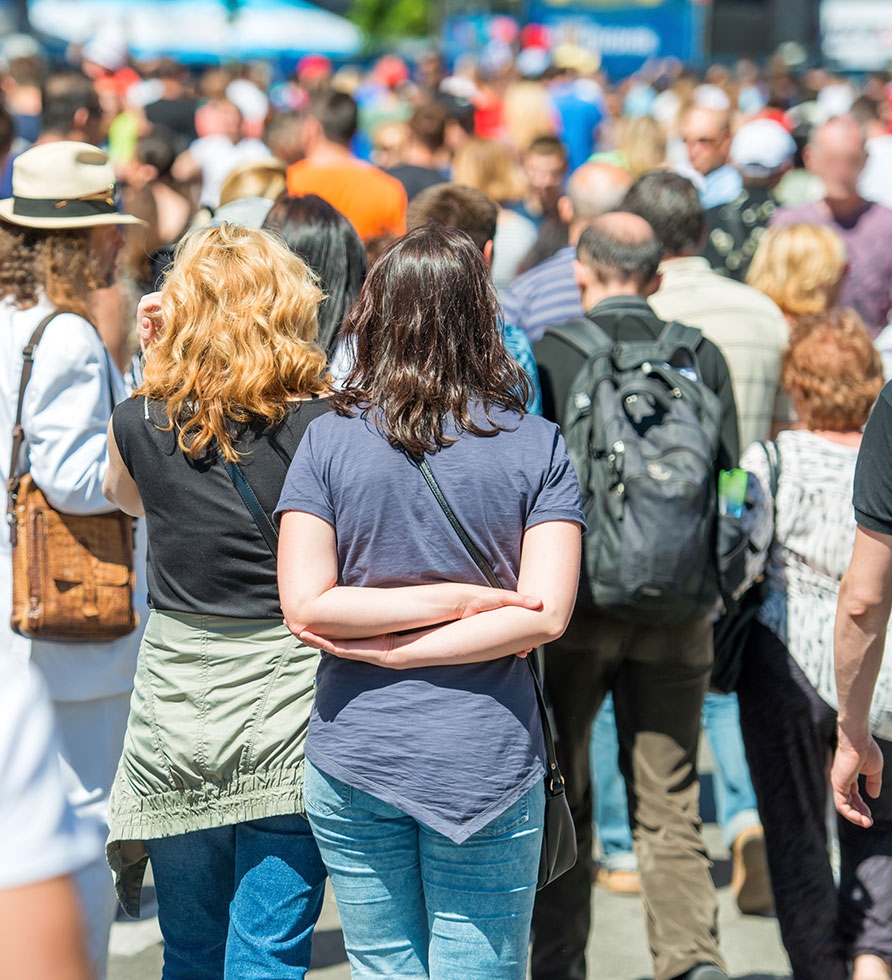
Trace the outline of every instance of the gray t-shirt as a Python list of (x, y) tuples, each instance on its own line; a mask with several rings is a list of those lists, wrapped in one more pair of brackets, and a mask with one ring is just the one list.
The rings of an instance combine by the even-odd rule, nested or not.
[[(504, 812), (543, 776), (545, 758), (540, 720), (530, 670), (523, 660), (511, 655), (489, 663), (393, 670), (323, 654), (306, 747), (307, 757), (321, 770), (388, 803), (460, 843)], [(347, 417), (332, 414), (311, 423), (290, 467), (276, 513), (293, 510), (311, 513), (336, 527), (340, 585), (390, 587), (443, 582), (486, 583), (445, 517), (415, 464), (391, 446), (372, 422), (358, 414)], [(557, 426), (535, 416), (520, 416), (493, 410), (493, 416), (512, 428), (489, 438), (465, 434), (428, 460), (452, 508), (508, 589), (516, 586), (523, 532), (534, 525), (559, 520), (584, 524), (576, 476)]]

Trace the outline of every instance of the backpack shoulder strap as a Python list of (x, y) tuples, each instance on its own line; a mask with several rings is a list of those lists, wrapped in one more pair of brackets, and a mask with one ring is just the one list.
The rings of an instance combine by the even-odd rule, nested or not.
[(703, 338), (702, 332), (696, 328), (684, 325), (676, 321), (669, 321), (665, 326), (659, 337), (659, 344), (669, 346), (673, 346), (677, 349), (686, 349), (695, 354)]
[(615, 346), (614, 340), (595, 322), (587, 318), (577, 318), (555, 327), (549, 327), (546, 333), (557, 337), (583, 355), (588, 358), (600, 353), (611, 351)]

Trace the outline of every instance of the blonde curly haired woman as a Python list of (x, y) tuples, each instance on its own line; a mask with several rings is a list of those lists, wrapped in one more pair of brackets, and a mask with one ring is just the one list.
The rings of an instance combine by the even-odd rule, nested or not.
[(265, 513), (272, 514), (292, 456), (309, 422), (328, 411), (328, 374), (324, 355), (314, 342), (321, 291), (308, 267), (270, 234), (224, 224), (186, 237), (161, 292), (159, 326), (147, 350), (143, 385), (114, 412), (109, 431), (110, 469), (103, 488), (107, 496), (130, 514), (145, 514), (150, 544), (148, 571), (151, 612), (141, 650), (123, 754), (112, 793), (108, 854), (124, 909), (137, 916), (146, 854), (151, 857), (165, 949), (163, 976), (166, 980), (304, 976), (309, 966), (313, 928), (321, 908), (325, 871), (302, 809), (303, 747), (318, 657), (283, 627), (276, 582), (276, 561), (222, 461), (236, 462)]

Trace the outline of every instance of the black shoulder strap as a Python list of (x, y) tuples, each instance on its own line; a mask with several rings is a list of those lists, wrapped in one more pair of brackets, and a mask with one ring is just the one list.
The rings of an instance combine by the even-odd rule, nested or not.
[(703, 337), (702, 332), (696, 328), (684, 325), (676, 321), (669, 321), (665, 326), (659, 338), (659, 343), (669, 346), (674, 346), (678, 349), (686, 349), (695, 353)]
[(222, 452), (218, 447), (217, 454), (219, 459), (252, 517), (260, 533), (273, 556), (277, 558), (278, 546), (278, 534), (277, 530), (260, 503), (238, 464), (225, 458)]
[(549, 327), (546, 333), (557, 337), (587, 358), (591, 357), (598, 353), (610, 352), (615, 347), (615, 342), (598, 324), (587, 318), (576, 318), (566, 323), (553, 327)]
[(769, 469), (769, 484), (772, 500), (776, 503), (777, 496), (781, 471), (781, 458), (779, 448), (776, 441), (763, 441), (759, 443), (762, 448), (767, 460)]
[(487, 559), (470, 538), (447, 502), (426, 459), (419, 462), (419, 468), (434, 496), (465, 548), (492, 588), (500, 589), (504, 588)]
[[(504, 588), (486, 557), (473, 542), (452, 510), (437, 482), (435, 477), (426, 459), (422, 459), (418, 466), (434, 496), (468, 553), (492, 588)], [(538, 659), (534, 653), (525, 658), (532, 675), (542, 722), (546, 751), (549, 779), (554, 783), (563, 783), (557, 760), (553, 733), (538, 668)]]

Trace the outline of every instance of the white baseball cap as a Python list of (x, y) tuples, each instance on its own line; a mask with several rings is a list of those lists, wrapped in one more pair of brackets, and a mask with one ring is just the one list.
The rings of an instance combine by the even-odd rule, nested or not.
[(796, 151), (796, 144), (792, 137), (781, 124), (773, 120), (765, 118), (753, 120), (742, 125), (733, 138), (730, 150), (730, 157), (737, 168), (743, 175), (755, 178), (768, 177), (774, 174), (792, 159)]

